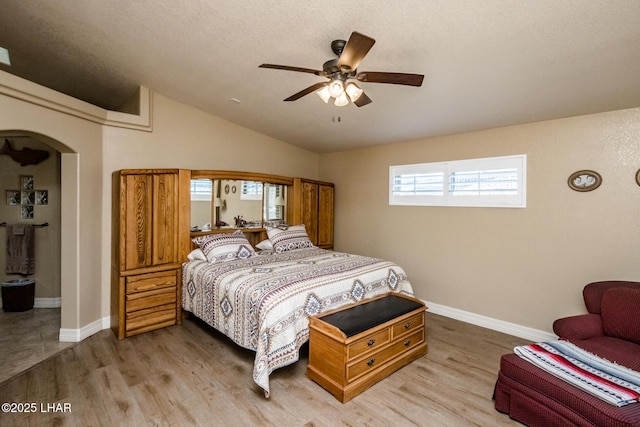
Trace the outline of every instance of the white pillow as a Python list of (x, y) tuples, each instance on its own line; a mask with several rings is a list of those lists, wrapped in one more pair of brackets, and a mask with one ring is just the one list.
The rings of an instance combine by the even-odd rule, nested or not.
[(265, 239), (256, 245), (256, 248), (262, 250), (272, 250), (274, 249), (272, 244), (270, 240), (269, 239)]
[(245, 259), (254, 255), (255, 251), (247, 239), (242, 231), (238, 230), (232, 233), (223, 233), (211, 234), (194, 238), (193, 242), (199, 245), (206, 257), (209, 263), (222, 262), (238, 259)]
[(189, 261), (197, 261), (195, 260), (207, 261), (207, 259), (204, 253), (201, 248), (197, 248), (195, 249), (189, 253), (187, 257)]
[(300, 225), (278, 228), (267, 228), (267, 234), (274, 248), (275, 252), (280, 253), (291, 250), (314, 247), (306, 232), (305, 226), (302, 224)]

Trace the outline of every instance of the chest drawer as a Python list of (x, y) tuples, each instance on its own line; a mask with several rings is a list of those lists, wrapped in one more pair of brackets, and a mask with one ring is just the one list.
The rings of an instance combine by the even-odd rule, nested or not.
[(399, 322), (392, 326), (392, 340), (399, 336), (403, 334), (416, 329), (424, 326), (424, 313), (421, 313), (407, 319)]
[(390, 332), (388, 328), (371, 334), (349, 345), (348, 346), (348, 359), (352, 360), (367, 352), (375, 350), (390, 341)]
[(424, 342), (424, 329), (419, 329), (410, 335), (377, 352), (372, 353), (355, 363), (347, 367), (347, 378), (349, 382), (361, 375), (371, 371), (375, 371), (379, 366), (383, 365), (388, 361), (423, 342)]
[(133, 294), (125, 296), (126, 304), (125, 312), (128, 313), (139, 310), (150, 308), (167, 304), (176, 304), (176, 287), (170, 287), (168, 288), (162, 288)]
[(309, 363), (307, 367), (307, 376), (330, 392), (339, 400), (344, 403), (400, 368), (423, 356), (428, 351), (425, 336), (425, 306), (422, 301), (407, 296), (390, 293), (370, 300), (362, 302), (318, 316), (309, 317), (310, 336), (309, 341)]
[(153, 273), (130, 276), (126, 278), (126, 288), (125, 293), (128, 295), (133, 293), (151, 291), (171, 287), (175, 288), (177, 284), (176, 272), (172, 271), (168, 272)]

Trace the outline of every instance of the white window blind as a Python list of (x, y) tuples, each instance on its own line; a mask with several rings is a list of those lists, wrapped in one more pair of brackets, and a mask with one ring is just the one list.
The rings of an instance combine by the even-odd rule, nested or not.
[(212, 180), (208, 179), (192, 179), (190, 188), (191, 196), (191, 200), (208, 201), (212, 201)]
[(262, 182), (250, 181), (241, 181), (241, 191), (240, 198), (243, 200), (262, 200), (262, 189), (263, 185)]
[(501, 207), (526, 207), (526, 155), (509, 156), (431, 163), (391, 166), (389, 182), (389, 205), (440, 206)]

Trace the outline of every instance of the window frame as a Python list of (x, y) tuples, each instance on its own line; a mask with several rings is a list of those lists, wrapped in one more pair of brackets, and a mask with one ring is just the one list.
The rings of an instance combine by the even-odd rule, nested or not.
[(264, 183), (259, 181), (245, 180), (240, 181), (240, 200), (262, 200), (263, 196), (264, 187)]
[[(451, 161), (389, 166), (389, 205), (396, 206), (432, 206), (520, 208), (526, 208), (526, 170), (527, 158), (526, 154), (481, 158), (459, 160)], [(458, 195), (451, 191), (452, 181), (452, 175), (458, 172), (469, 172), (496, 171), (515, 168), (516, 180), (516, 194), (504, 194), (498, 195), (492, 194)], [(397, 183), (396, 177), (403, 175), (409, 176), (418, 174), (442, 174), (442, 194), (435, 195), (419, 194), (408, 195), (411, 193), (409, 183), (406, 195), (401, 195), (399, 191), (394, 191)], [(486, 189), (479, 192), (492, 190)]]
[[(199, 179), (192, 179), (190, 183), (190, 193), (191, 201), (211, 201), (213, 196), (213, 181), (205, 178)], [(201, 187), (206, 187), (211, 191), (198, 191), (198, 187), (203, 188)], [(196, 182), (204, 183), (208, 181), (208, 185), (200, 186)]]

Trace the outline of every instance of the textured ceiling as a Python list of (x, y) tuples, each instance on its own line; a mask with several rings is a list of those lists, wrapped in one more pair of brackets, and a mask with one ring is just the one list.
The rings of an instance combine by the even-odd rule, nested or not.
[[(143, 84), (158, 93), (275, 138), (319, 153), (640, 106), (640, 0), (406, 0), (391, 3), (387, 0), (302, 2), (295, 0), (255, 0), (233, 1), (191, 0), (1, 0), (0, 5), (0, 45), (10, 50), (12, 65), (0, 69), (105, 108), (116, 109)], [(426, 75), (421, 88), (362, 82), (361, 86), (374, 103), (363, 107), (326, 105), (313, 93), (291, 103), (281, 100), (323, 79), (311, 74), (257, 68), (262, 62), (320, 69), (324, 62), (335, 57), (329, 46), (333, 39), (347, 39), (354, 30), (376, 39), (376, 43), (360, 66), (360, 70), (417, 73)]]

